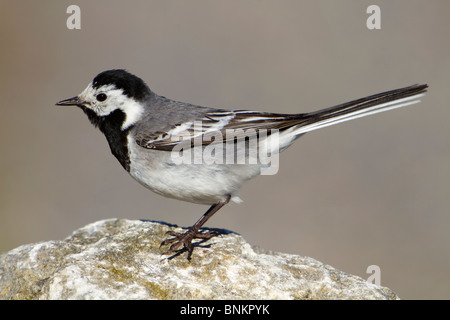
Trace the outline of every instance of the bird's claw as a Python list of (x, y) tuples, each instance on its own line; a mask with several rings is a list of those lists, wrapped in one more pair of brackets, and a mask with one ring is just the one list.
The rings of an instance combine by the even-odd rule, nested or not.
[[(190, 228), (187, 232), (181, 233), (170, 231), (168, 231), (165, 233), (174, 237), (165, 240), (161, 242), (160, 247), (171, 244), (168, 250), (163, 253), (163, 255), (167, 255), (174, 254), (185, 251), (189, 252), (188, 253), (188, 260), (190, 260), (193, 250), (195, 246), (191, 243), (193, 239), (200, 239), (207, 240), (214, 236), (218, 235), (219, 233), (215, 231), (209, 231), (201, 232), (197, 230)], [(183, 244), (183, 248), (181, 250), (180, 248)]]

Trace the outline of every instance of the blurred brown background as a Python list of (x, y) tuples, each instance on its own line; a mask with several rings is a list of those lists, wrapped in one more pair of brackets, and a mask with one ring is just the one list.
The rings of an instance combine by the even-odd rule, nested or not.
[[(450, 299), (450, 131), (450, 42), (448, 37), (450, 4), (448, 0), (420, 0), (376, 1), (381, 8), (381, 30), (367, 30), (367, 9), (374, 1), (320, 0), (258, 0), (62, 1), (2, 0), (0, 4), (0, 91), (1, 103), (0, 130), (0, 253), (30, 242), (62, 239), (78, 228), (95, 221), (112, 217), (160, 220), (184, 226), (191, 226), (208, 207), (164, 198), (150, 192), (130, 178), (111, 154), (103, 135), (91, 125), (80, 109), (55, 107), (56, 102), (80, 93), (98, 72), (112, 68), (125, 68), (143, 78), (156, 93), (199, 105), (290, 113), (311, 111), (383, 91), (417, 83), (429, 83), (429, 93), (420, 104), (312, 132), (282, 154), (280, 172), (275, 176), (261, 176), (247, 184), (239, 194), (245, 203), (229, 205), (208, 222), (207, 226), (230, 229), (241, 234), (251, 243), (267, 249), (309, 256), (347, 272), (367, 278), (366, 268), (371, 265), (381, 266), (381, 285), (390, 287), (402, 298)], [(66, 29), (67, 7), (76, 3), (81, 9), (81, 30)]]

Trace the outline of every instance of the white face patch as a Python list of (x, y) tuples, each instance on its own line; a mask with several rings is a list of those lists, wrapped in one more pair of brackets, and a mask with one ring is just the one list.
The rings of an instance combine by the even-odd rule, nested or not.
[[(125, 113), (126, 117), (121, 129), (124, 130), (128, 128), (140, 119), (145, 108), (135, 100), (125, 95), (122, 89), (118, 89), (113, 85), (106, 85), (98, 88), (94, 88), (91, 82), (84, 91), (79, 95), (80, 99), (86, 102), (85, 106), (95, 112), (99, 116), (106, 116), (118, 109), (122, 110)], [(106, 95), (106, 99), (103, 101), (98, 101), (97, 96), (102, 93)]]
[(123, 96), (128, 100), (121, 105), (120, 109), (126, 114), (126, 118), (123, 124), (122, 125), (121, 129), (124, 130), (128, 128), (135, 123), (141, 119), (144, 109), (142, 105), (137, 102), (133, 99), (128, 98), (127, 96)]

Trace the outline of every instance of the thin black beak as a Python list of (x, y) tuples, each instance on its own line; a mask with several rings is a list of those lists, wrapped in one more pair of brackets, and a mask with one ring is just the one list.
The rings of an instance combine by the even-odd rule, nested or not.
[(75, 97), (60, 101), (61, 102), (56, 103), (57, 106), (78, 106), (86, 104), (86, 102), (82, 100), (77, 96)]

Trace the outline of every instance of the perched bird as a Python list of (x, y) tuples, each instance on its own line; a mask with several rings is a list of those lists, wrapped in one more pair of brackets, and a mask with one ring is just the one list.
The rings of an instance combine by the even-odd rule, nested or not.
[(187, 251), (190, 260), (194, 247), (193, 238), (208, 239), (216, 232), (199, 230), (210, 217), (231, 200), (238, 202), (237, 192), (246, 181), (260, 174), (272, 166), (261, 156), (275, 157), (304, 133), (341, 122), (417, 103), (427, 90), (427, 85), (415, 85), (385, 92), (310, 113), (286, 114), (241, 110), (229, 110), (203, 107), (169, 99), (152, 92), (142, 79), (124, 70), (118, 69), (100, 72), (79, 96), (57, 102), (58, 106), (77, 106), (83, 110), (93, 125), (99, 128), (106, 138), (112, 153), (131, 176), (147, 188), (163, 196), (196, 203), (211, 205), (208, 211), (191, 227), (184, 233), (168, 232), (173, 237), (162, 242), (161, 246), (170, 244), (167, 255)]

